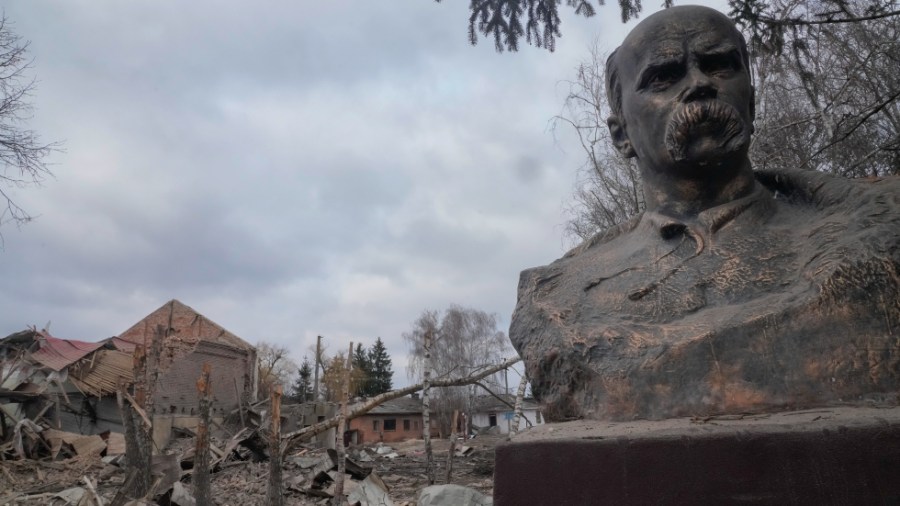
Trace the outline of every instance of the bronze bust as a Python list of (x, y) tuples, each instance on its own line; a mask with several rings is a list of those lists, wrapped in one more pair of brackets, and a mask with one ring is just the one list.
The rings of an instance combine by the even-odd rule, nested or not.
[(509, 335), (525, 361), (535, 396), (541, 400), (551, 422), (577, 418), (616, 420), (767, 411), (848, 403), (897, 403), (900, 386), (900, 177), (854, 180), (792, 169), (754, 173), (747, 154), (753, 129), (754, 102), (745, 40), (726, 16), (706, 7), (686, 6), (667, 9), (646, 18), (628, 36), (607, 62), (607, 83), (613, 114), (608, 121), (614, 144), (623, 156), (635, 158), (644, 182), (645, 212), (584, 242), (555, 263), (522, 272)]

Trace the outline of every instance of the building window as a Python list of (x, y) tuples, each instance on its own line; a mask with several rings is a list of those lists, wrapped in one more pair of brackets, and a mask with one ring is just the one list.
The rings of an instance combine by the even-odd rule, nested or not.
[(404, 419), (403, 422), (403, 430), (406, 431), (410, 431), (411, 427), (411, 421), (408, 419)]
[(373, 430), (374, 432), (378, 432), (379, 430), (379, 420), (373, 420)]
[(396, 431), (396, 419), (385, 419), (384, 422), (384, 430), (387, 431)]
[(497, 426), (497, 415), (495, 414), (489, 414), (489, 427), (493, 427)]
[(414, 422), (414, 429), (418, 431), (420, 427), (419, 426), (419, 422), (420, 421), (416, 420)]

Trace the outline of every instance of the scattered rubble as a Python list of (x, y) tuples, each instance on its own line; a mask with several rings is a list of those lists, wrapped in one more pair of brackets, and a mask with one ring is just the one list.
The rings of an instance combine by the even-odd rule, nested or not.
[[(83, 436), (24, 422), (21, 429), (25, 459), (7, 453), (0, 464), (0, 505), (107, 506), (167, 505), (195, 506), (192, 484), (194, 449), (194, 434), (188, 430), (178, 430), (178, 436), (152, 460), (153, 491), (141, 501), (123, 501), (120, 493), (127, 479), (124, 467), (123, 445), (117, 435)], [(421, 504), (420, 492), (426, 487), (424, 445), (423, 440), (411, 440), (391, 445), (350, 445), (346, 457), (345, 494), (350, 504), (372, 504), (402, 506)], [(210, 443), (212, 496), (219, 506), (265, 505), (269, 464), (252, 447), (259, 434), (259, 428), (242, 428), (232, 433), (223, 428), (212, 432)], [(326, 505), (332, 499), (337, 466), (337, 452), (309, 443), (283, 458), (283, 492), (286, 505)], [(489, 499), (492, 492), (493, 447), (502, 438), (486, 436), (471, 440), (468, 445), (458, 447), (453, 482)], [(440, 500), (456, 487), (429, 492), (425, 497)], [(445, 454), (449, 448), (448, 440), (435, 440), (436, 455)], [(461, 504), (457, 502), (433, 502), (428, 504)], [(491, 504), (478, 498), (473, 504)], [(436, 476), (444, 476), (439, 467)]]
[[(173, 406), (155, 405), (152, 388), (142, 402), (137, 387), (156, 382), (155, 376), (141, 383), (137, 365), (132, 372), (132, 351), (123, 349), (128, 342), (114, 337), (99, 344), (53, 338), (48, 332), (31, 329), (0, 340), (0, 506), (130, 506), (153, 505), (196, 506), (201, 499), (195, 492), (195, 466), (207, 461), (212, 502), (221, 506), (265, 505), (270, 475), (279, 484), (278, 474), (270, 474), (270, 457), (279, 439), (270, 437), (273, 420), (284, 420), (287, 428), (296, 431), (334, 415), (336, 406), (322, 402), (286, 407), (279, 418), (275, 404), (238, 400), (236, 409), (220, 409), (201, 427), (192, 408), (182, 416)], [(315, 435), (305, 444), (291, 444), (287, 455), (278, 455), (282, 470), (280, 482), (285, 505), (330, 505), (338, 482), (343, 482), (343, 494), (351, 505), (414, 506), (419, 499), (419, 492), (427, 486), (423, 440), (349, 445), (342, 460), (334, 449), (334, 428)], [(501, 437), (486, 435), (456, 447), (452, 481), (489, 498), (492, 492), (493, 448)], [(448, 440), (433, 440), (437, 476), (445, 477), (445, 458), (451, 447)], [(134, 435), (126, 437), (129, 426), (147, 433), (146, 449), (133, 454)], [(135, 483), (145, 483), (136, 500), (129, 497)], [(236, 380), (227, 391), (237, 399), (242, 396)], [(133, 408), (134, 416), (127, 424), (124, 406)], [(196, 441), (208, 438), (208, 446), (198, 451)], [(132, 393), (127, 390), (133, 378), (135, 387)]]
[(491, 506), (493, 503), (493, 499), (473, 489), (455, 484), (445, 484), (443, 485), (434, 485), (424, 488), (419, 495), (418, 506), (454, 506), (458, 505), (481, 506)]

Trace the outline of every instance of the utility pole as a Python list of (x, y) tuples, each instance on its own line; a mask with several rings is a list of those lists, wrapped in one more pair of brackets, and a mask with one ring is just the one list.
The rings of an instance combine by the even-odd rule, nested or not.
[(316, 402), (319, 400), (319, 372), (321, 353), (321, 342), (323, 338), (320, 334), (317, 338), (317, 341), (315, 359), (314, 384), (313, 401)]

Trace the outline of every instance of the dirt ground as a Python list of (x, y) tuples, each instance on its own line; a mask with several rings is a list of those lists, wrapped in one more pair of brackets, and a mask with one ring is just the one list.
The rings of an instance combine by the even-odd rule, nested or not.
[[(124, 481), (124, 471), (119, 466), (103, 463), (98, 456), (83, 456), (60, 461), (10, 460), (0, 462), (0, 505), (59, 505), (72, 504), (56, 495), (65, 490), (74, 487), (87, 488), (87, 479), (108, 505)], [(414, 505), (419, 491), (426, 486), (424, 442), (420, 439), (387, 445), (378, 454), (376, 445), (361, 445), (348, 448), (348, 456), (364, 468), (370, 468), (382, 478), (395, 505)], [(219, 506), (264, 505), (269, 469), (268, 462), (230, 460), (211, 476), (212, 495)], [(457, 444), (472, 447), (465, 456), (455, 457), (451, 482), (473, 488), (487, 495), (492, 495), (493, 480), (494, 448), (503, 437), (494, 435), (485, 435)], [(299, 458), (313, 459), (325, 454), (324, 450), (302, 449), (286, 457), (284, 464), (284, 492), (287, 506), (326, 504), (327, 500), (297, 491), (303, 487), (290, 485), (299, 483), (304, 471), (296, 462)], [(432, 440), (436, 464), (436, 484), (446, 483), (446, 465), (449, 440)], [(187, 489), (191, 491), (189, 475), (181, 479)]]

